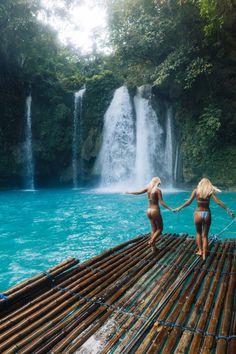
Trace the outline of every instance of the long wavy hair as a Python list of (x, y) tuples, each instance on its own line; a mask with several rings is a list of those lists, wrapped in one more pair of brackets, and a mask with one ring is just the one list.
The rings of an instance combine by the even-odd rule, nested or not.
[(159, 177), (153, 177), (148, 186), (151, 190), (151, 193), (154, 193), (157, 189), (161, 183), (161, 181)]
[(198, 184), (196, 190), (197, 196), (203, 199), (206, 199), (210, 197), (213, 193), (217, 192), (221, 192), (221, 190), (214, 186), (208, 178), (202, 178)]

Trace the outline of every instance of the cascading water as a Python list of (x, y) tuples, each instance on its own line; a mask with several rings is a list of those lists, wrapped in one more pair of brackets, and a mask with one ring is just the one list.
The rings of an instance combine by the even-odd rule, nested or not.
[(103, 140), (101, 148), (95, 168), (100, 171), (101, 177), (101, 186), (104, 187), (110, 186), (115, 187), (119, 185), (127, 185), (134, 169), (135, 153), (135, 130), (133, 112), (132, 106), (128, 90), (125, 86), (123, 86), (116, 90), (111, 103), (105, 115), (104, 119)]
[(177, 145), (176, 150), (175, 157), (174, 172), (174, 181), (176, 182), (178, 178), (179, 161), (179, 145)]
[(143, 86), (139, 88), (138, 87), (136, 96), (134, 98), (135, 109), (136, 115), (136, 148), (135, 171), (135, 182), (136, 188), (146, 184), (150, 181), (152, 177), (156, 175), (160, 175), (161, 162), (163, 158), (162, 144), (163, 136), (163, 129), (162, 129), (157, 116), (155, 112), (152, 107), (149, 99), (143, 97), (145, 91), (149, 90), (148, 95), (149, 97), (151, 93), (150, 87), (146, 86)]
[(168, 185), (171, 186), (173, 185), (174, 175), (174, 154), (173, 149), (174, 147), (173, 142), (174, 144), (173, 130), (173, 115), (172, 110), (171, 108), (167, 108), (166, 119), (166, 139), (165, 143), (164, 160), (164, 165), (163, 163), (165, 180)]
[(76, 188), (78, 187), (78, 169), (82, 170), (81, 162), (79, 165), (78, 160), (78, 145), (80, 141), (81, 143), (82, 137), (82, 106), (83, 96), (86, 90), (85, 87), (74, 94), (74, 105), (73, 126), (73, 133), (72, 154), (72, 159), (73, 181), (73, 187)]
[[(129, 188), (136, 189), (146, 185), (150, 181), (153, 176), (160, 176), (166, 186), (172, 187), (176, 172), (172, 170), (176, 168), (178, 161), (174, 161), (174, 145), (173, 114), (171, 108), (167, 108), (166, 104), (161, 104), (158, 111), (163, 112), (159, 118), (152, 107), (150, 99), (151, 93), (151, 87), (146, 85), (138, 88), (134, 100), (135, 116), (134, 116), (130, 98), (127, 88), (123, 86), (116, 91), (112, 101), (105, 115), (103, 133), (103, 143), (97, 160), (95, 165), (95, 169), (101, 176), (101, 187)], [(164, 120), (165, 123), (163, 128), (162, 125)]]
[(25, 170), (24, 177), (25, 181), (24, 184), (24, 188), (27, 190), (33, 190), (35, 189), (34, 182), (34, 165), (33, 161), (32, 142), (32, 133), (31, 112), (31, 108), (32, 98), (30, 94), (26, 99), (26, 105), (25, 122), (26, 120), (25, 127), (25, 141), (24, 146), (25, 166)]

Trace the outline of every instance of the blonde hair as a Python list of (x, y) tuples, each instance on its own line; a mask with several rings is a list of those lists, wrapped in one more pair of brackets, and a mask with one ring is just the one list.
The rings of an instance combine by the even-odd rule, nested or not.
[(213, 193), (217, 192), (221, 192), (221, 190), (214, 186), (212, 184), (209, 179), (205, 178), (202, 178), (198, 184), (196, 190), (197, 196), (203, 199), (206, 199), (210, 197)]
[(153, 177), (148, 186), (150, 189), (151, 187), (151, 191), (152, 193), (155, 192), (158, 187), (161, 183), (161, 181), (159, 177)]

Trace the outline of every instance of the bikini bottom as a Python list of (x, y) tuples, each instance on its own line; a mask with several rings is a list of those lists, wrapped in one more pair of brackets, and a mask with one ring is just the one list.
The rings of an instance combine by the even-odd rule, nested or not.
[(154, 208), (148, 208), (147, 210), (147, 214), (149, 212), (155, 211), (158, 211), (159, 213), (158, 209)]
[(210, 213), (210, 211), (197, 211), (194, 213), (200, 213), (203, 223), (204, 221), (205, 223), (208, 216)]

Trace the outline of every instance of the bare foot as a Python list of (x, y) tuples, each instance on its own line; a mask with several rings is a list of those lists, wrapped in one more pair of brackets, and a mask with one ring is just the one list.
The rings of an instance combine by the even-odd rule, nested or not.
[(154, 241), (153, 240), (149, 240), (151, 241), (148, 241), (148, 245), (151, 246), (153, 253), (156, 253), (158, 250), (156, 246)]
[(154, 244), (151, 245), (153, 253), (157, 253), (158, 250)]
[(204, 261), (206, 260), (207, 256), (209, 256), (210, 253), (207, 251), (205, 253), (204, 251), (202, 257)]
[(201, 256), (202, 256), (202, 251), (198, 251), (197, 250), (196, 255)]

